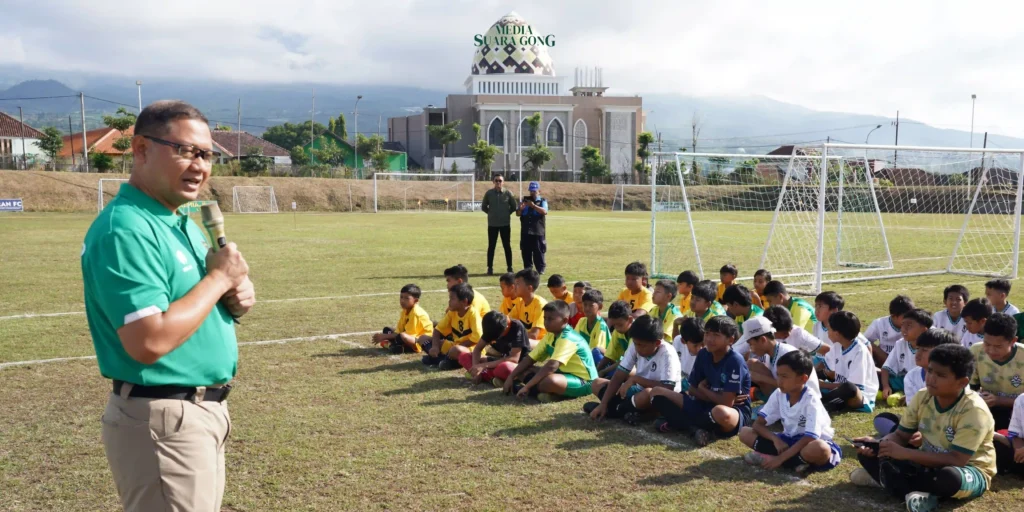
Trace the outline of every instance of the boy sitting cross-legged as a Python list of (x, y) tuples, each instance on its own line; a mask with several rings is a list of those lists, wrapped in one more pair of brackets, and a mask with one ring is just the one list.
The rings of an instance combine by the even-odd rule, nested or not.
[(860, 321), (852, 312), (840, 311), (832, 314), (829, 320), (829, 335), (834, 346), (827, 356), (833, 382), (822, 382), (820, 386), (823, 392), (822, 401), (826, 409), (832, 414), (848, 408), (858, 412), (869, 412), (873, 410), (878, 389), (878, 380), (868, 344), (860, 334)]
[(904, 295), (898, 295), (890, 301), (888, 308), (889, 315), (875, 319), (868, 327), (864, 334), (866, 339), (871, 343), (872, 357), (876, 367), (881, 368), (901, 337), (902, 322), (905, 314), (916, 308), (912, 300)]
[(902, 398), (904, 378), (914, 366), (918, 338), (932, 327), (932, 317), (927, 311), (918, 308), (905, 313), (902, 318), (902, 322), (900, 331), (901, 337), (890, 352), (879, 374), (879, 381), (881, 388), (876, 398), (879, 401), (887, 401), (890, 396), (895, 396), (894, 402)]
[[(736, 345), (743, 343), (749, 345), (750, 357), (747, 362), (751, 377), (752, 384), (757, 387), (757, 396), (752, 398), (766, 400), (777, 387), (779, 359), (785, 355), (798, 349), (775, 338), (775, 330), (771, 321), (767, 318), (762, 316), (749, 319), (743, 325), (744, 334)], [(805, 384), (810, 391), (820, 397), (821, 393), (816, 373), (812, 369)]]
[(509, 316), (520, 321), (527, 327), (530, 340), (540, 340), (546, 333), (543, 320), (543, 307), (547, 304), (546, 300), (536, 294), (536, 290), (540, 285), (540, 275), (536, 270), (526, 269), (518, 272), (515, 277), (515, 286), (518, 303)]
[[(463, 283), (468, 284), (469, 278), (469, 272), (467, 268), (460, 264), (444, 269), (444, 273), (447, 289), (451, 290), (455, 285)], [(478, 318), (482, 318), (482, 316), (491, 310), (489, 303), (482, 294), (477, 293), (474, 296), (472, 307)]]
[[(929, 356), (926, 393), (919, 393), (910, 401), (896, 431), (887, 435), (878, 442), (868, 437), (853, 440), (858, 444), (858, 459), (862, 467), (853, 471), (849, 477), (854, 484), (884, 488), (892, 495), (905, 501), (908, 510), (918, 512), (937, 510), (938, 498), (968, 498), (981, 496), (988, 488), (996, 471), (996, 458), (993, 444), (994, 424), (981, 397), (968, 386), (970, 376), (974, 371), (974, 360), (969, 350), (954, 344), (944, 344), (933, 349)], [(913, 434), (920, 431), (923, 445), (918, 450), (908, 446)]]
[(676, 283), (668, 279), (658, 280), (655, 284), (652, 300), (655, 306), (649, 311), (649, 315), (657, 319), (662, 322), (663, 331), (666, 342), (672, 342), (672, 330), (676, 319), (682, 316), (676, 305), (672, 303), (675, 297), (677, 290)]
[(584, 412), (594, 419), (609, 418), (621, 418), (634, 425), (639, 422), (641, 412), (650, 409), (650, 393), (653, 388), (668, 389), (678, 392), (680, 388), (680, 373), (679, 360), (671, 345), (664, 341), (662, 324), (657, 318), (647, 315), (635, 319), (628, 333), (632, 341), (611, 380), (600, 378), (594, 380), (592, 390), (601, 402), (590, 402), (584, 405)]
[(434, 328), (428, 314), (418, 303), (421, 296), (421, 289), (414, 284), (407, 284), (400, 290), (400, 305), (402, 309), (395, 329), (385, 327), (382, 333), (374, 334), (372, 342), (388, 349), (393, 353), (400, 354), (407, 350), (418, 353), (421, 349), (416, 341), (419, 337), (432, 335)]
[(961, 340), (966, 331), (966, 323), (963, 317), (963, 310), (966, 304), (970, 299), (970, 294), (966, 287), (959, 285), (952, 285), (945, 288), (943, 294), (943, 301), (945, 309), (934, 313), (933, 318), (933, 327), (945, 329), (953, 333), (957, 340)]
[(961, 314), (964, 321), (964, 332), (960, 339), (961, 344), (967, 348), (982, 342), (984, 338), (984, 326), (987, 321), (995, 312), (991, 304), (987, 298), (982, 297), (973, 299), (967, 302)]
[(705, 446), (717, 438), (728, 438), (736, 435), (740, 427), (746, 424), (751, 414), (751, 406), (749, 397), (750, 377), (747, 366), (742, 356), (731, 348), (740, 333), (738, 327), (732, 319), (725, 316), (717, 316), (705, 323), (705, 348), (700, 351), (688, 379), (690, 384), (688, 391), (684, 394), (662, 388), (651, 389), (652, 405), (663, 417), (654, 424), (661, 433), (675, 430), (691, 432), (697, 445)]
[(635, 318), (632, 313), (628, 303), (618, 299), (609, 306), (607, 321), (611, 329), (611, 336), (605, 348), (602, 360), (597, 366), (600, 377), (608, 378), (612, 373), (625, 353), (630, 343), (629, 331)]
[[(516, 394), (517, 399), (522, 400), (531, 395), (535, 395), (540, 402), (550, 402), (559, 397), (575, 398), (587, 395), (591, 390), (591, 383), (598, 375), (592, 359), (588, 343), (568, 325), (568, 307), (564, 302), (555, 301), (546, 305), (543, 310), (545, 327), (548, 332), (538, 345), (527, 356), (523, 358), (505, 381), (503, 387), (504, 394)], [(544, 363), (537, 369), (536, 363)]]
[(625, 287), (619, 294), (617, 299), (628, 303), (634, 315), (639, 316), (648, 312), (653, 306), (651, 295), (651, 291), (646, 287), (646, 280), (648, 276), (647, 266), (640, 262), (631, 262), (625, 269)]
[(678, 330), (679, 334), (673, 339), (673, 346), (676, 351), (680, 361), (681, 379), (681, 392), (689, 390), (689, 383), (688, 379), (700, 350), (704, 348), (704, 321), (695, 317), (687, 317), (682, 319), (682, 323)]
[(591, 290), (592, 288), (589, 282), (583, 281), (577, 281), (573, 288), (572, 304), (570, 304), (570, 324), (575, 328), (580, 320), (585, 316), (582, 298), (586, 292)]
[(695, 272), (687, 270), (679, 274), (676, 281), (677, 287), (677, 303), (681, 314), (684, 315), (690, 311), (690, 304), (692, 289), (700, 282), (699, 278)]
[(783, 306), (772, 306), (765, 310), (763, 317), (769, 320), (775, 330), (775, 339), (809, 353), (813, 356), (827, 354), (830, 350), (830, 345), (824, 343), (807, 331), (794, 325), (790, 312)]
[(1008, 302), (1008, 296), (1011, 290), (1011, 285), (1010, 281), (1003, 279), (997, 279), (986, 282), (985, 286), (986, 290), (985, 294), (996, 312), (1012, 316), (1020, 312), (1019, 308)]
[(434, 330), (432, 336), (421, 336), (419, 342), (428, 353), (421, 359), (426, 366), (436, 366), (443, 371), (458, 367), (458, 359), (461, 354), (470, 352), (480, 339), (482, 329), (481, 320), (472, 306), (475, 293), (468, 283), (459, 283), (449, 290), (448, 312)]
[[(887, 403), (891, 406), (905, 405), (911, 402), (918, 392), (925, 391), (926, 372), (928, 365), (928, 358), (932, 349), (941, 345), (948, 344), (958, 345), (958, 343), (952, 333), (944, 329), (938, 328), (925, 330), (916, 340), (917, 349), (914, 355), (915, 367), (911, 369), (903, 379), (903, 392), (906, 396), (893, 400), (896, 395), (891, 395)], [(884, 435), (895, 431), (901, 417), (891, 412), (882, 412), (875, 416), (873, 421), (876, 431)], [(920, 446), (920, 434), (915, 434), (909, 443), (916, 447)]]
[(784, 284), (779, 281), (770, 281), (765, 285), (762, 296), (766, 297), (771, 306), (782, 306), (786, 308), (790, 314), (794, 326), (799, 327), (804, 331), (809, 332), (813, 329), (817, 319), (814, 306), (802, 299), (790, 296)]
[[(754, 450), (743, 457), (747, 463), (768, 469), (789, 468), (803, 474), (813, 471), (824, 471), (836, 467), (841, 460), (842, 450), (833, 442), (834, 431), (831, 426), (831, 420), (819, 397), (808, 384), (815, 380), (813, 362), (810, 356), (797, 349), (779, 357), (777, 364), (777, 387), (760, 410), (752, 427), (742, 427), (739, 434), (740, 441)], [(783, 429), (780, 433), (773, 432), (768, 426), (781, 421)]]
[(525, 326), (517, 320), (511, 319), (499, 311), (490, 311), (482, 319), (482, 331), (480, 342), (475, 345), (472, 352), (463, 352), (458, 359), (459, 364), (467, 370), (467, 377), (475, 384), (482, 382), (491, 382), (496, 387), (501, 387), (515, 367), (530, 349), (529, 340)]
[(990, 410), (995, 422), (995, 428), (999, 431), (1008, 427), (1014, 401), (1024, 388), (1024, 380), (1024, 345), (1017, 342), (1017, 322), (1007, 314), (995, 313), (986, 321), (984, 329), (984, 341), (969, 348), (976, 361), (975, 370), (970, 379), (971, 388), (980, 389), (979, 395)]
[(503, 297), (500, 312), (506, 315), (510, 315), (515, 307), (521, 300), (517, 297), (515, 285), (515, 273), (509, 272), (499, 276), (499, 283), (501, 291)]
[(593, 289), (584, 293), (582, 299), (584, 317), (576, 324), (575, 329), (589, 344), (595, 364), (599, 365), (603, 359), (611, 334), (608, 326), (601, 314), (603, 306), (603, 295), (599, 290)]

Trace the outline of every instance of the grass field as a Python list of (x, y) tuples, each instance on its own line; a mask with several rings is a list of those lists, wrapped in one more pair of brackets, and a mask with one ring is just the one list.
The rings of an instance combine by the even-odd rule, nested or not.
[[(434, 317), (444, 309), (442, 268), (461, 262), (473, 272), (471, 283), (495, 305), (501, 300), (496, 278), (484, 277), (486, 241), (483, 216), (463, 214), (305, 214), (228, 216), (228, 234), (248, 258), (260, 301), (239, 327), (240, 369), (230, 403), (234, 424), (229, 445), (225, 510), (723, 510), (900, 510), (902, 504), (877, 491), (854, 488), (846, 476), (857, 464), (849, 448), (839, 469), (806, 479), (750, 468), (739, 459), (746, 450), (735, 438), (699, 450), (686, 438), (613, 422), (593, 423), (579, 412), (584, 400), (518, 406), (489, 386), (470, 387), (459, 372), (425, 371), (415, 356), (389, 356), (369, 347), (369, 332), (395, 323), (399, 287), (415, 282), (426, 291), (421, 302)], [(109, 387), (90, 358), (20, 364), (24, 361), (91, 356), (93, 351), (83, 310), (79, 257), (81, 241), (93, 215), (31, 213), (0, 218), (0, 386), (0, 510), (115, 510), (118, 504), (100, 441), (100, 417)], [(621, 288), (625, 263), (649, 258), (650, 217), (642, 213), (573, 212), (549, 217), (549, 272), (588, 280), (611, 296)], [(848, 307), (866, 321), (883, 314), (895, 293), (909, 293), (926, 310), (940, 307), (942, 286), (957, 280), (979, 295), (985, 278), (934, 276), (839, 285)], [(760, 218), (723, 215), (698, 227), (698, 238), (715, 238), (703, 253), (706, 269), (731, 260), (749, 277), (760, 255), (760, 248), (735, 249), (745, 239), (727, 224), (751, 223), (741, 230), (761, 230)], [(951, 510), (1021, 510), (1021, 480), (997, 478), (994, 491), (977, 500), (945, 504)], [(870, 416), (846, 414), (834, 419), (837, 434), (852, 437), (870, 432)], [(934, 232), (907, 230), (898, 242), (911, 254), (931, 254)]]

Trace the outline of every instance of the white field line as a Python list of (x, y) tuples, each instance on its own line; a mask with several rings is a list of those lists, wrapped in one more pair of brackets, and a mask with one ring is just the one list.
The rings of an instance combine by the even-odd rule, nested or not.
[[(370, 345), (353, 342), (344, 338), (356, 336), (365, 336), (377, 333), (379, 331), (363, 331), (361, 332), (356, 332), (298, 337), (270, 340), (239, 342), (237, 346), (254, 346), (323, 340), (329, 340), (336, 341), (353, 348), (369, 348)], [(7, 368), (22, 366), (47, 364), (81, 360), (91, 360), (96, 359), (96, 355), (88, 356), (66, 357), (47, 359), (10, 362), (0, 363), (0, 370)], [(391, 359), (401, 359), (396, 356), (392, 356)]]
[[(650, 219), (637, 218), (633, 219), (609, 219), (597, 217), (590, 217), (566, 215), (557, 215), (557, 219), (606, 222), (618, 222), (650, 224)], [(888, 231), (906, 230), (911, 231), (927, 231), (936, 232), (959, 233), (961, 229), (952, 227), (948, 228), (904, 226), (886, 224), (884, 228)], [(759, 222), (739, 221), (720, 221), (695, 218), (694, 222), (695, 226), (707, 224), (734, 225), (761, 226), (770, 226), (770, 221)], [(777, 226), (792, 227), (804, 227), (813, 228), (812, 224), (781, 223)], [(983, 233), (1002, 234), (1006, 232), (998, 230), (975, 230), (971, 233)], [(855, 226), (849, 226), (856, 229), (877, 229), (877, 226)], [(685, 221), (681, 219), (664, 221), (672, 223), (684, 223)], [(693, 212), (701, 214), (712, 213), (716, 212)]]

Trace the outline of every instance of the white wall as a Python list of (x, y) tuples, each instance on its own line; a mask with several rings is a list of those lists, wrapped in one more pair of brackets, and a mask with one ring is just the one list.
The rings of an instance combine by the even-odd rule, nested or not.
[(446, 157), (444, 160), (444, 169), (441, 168), (441, 157), (434, 157), (434, 170), (439, 170), (450, 171), (453, 162), (457, 164), (459, 172), (472, 172), (476, 166), (473, 158), (463, 157)]
[[(42, 150), (38, 146), (39, 139), (30, 138), (26, 137), (24, 140), (27, 147), (26, 153), (29, 155), (38, 155), (40, 156), (44, 154)], [(19, 136), (18, 138), (4, 138), (11, 141), (13, 155), (20, 156), (23, 154), (22, 147), (22, 140)]]

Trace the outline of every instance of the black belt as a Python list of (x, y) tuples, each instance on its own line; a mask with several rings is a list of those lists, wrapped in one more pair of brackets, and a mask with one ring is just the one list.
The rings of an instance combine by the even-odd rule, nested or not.
[[(196, 387), (187, 387), (166, 385), (160, 386), (143, 386), (133, 384), (128, 396), (138, 398), (188, 400), (193, 402), (198, 390)], [(232, 387), (229, 383), (222, 386), (206, 388), (201, 401), (222, 402), (227, 398)], [(113, 380), (113, 393), (120, 396), (124, 381)]]

